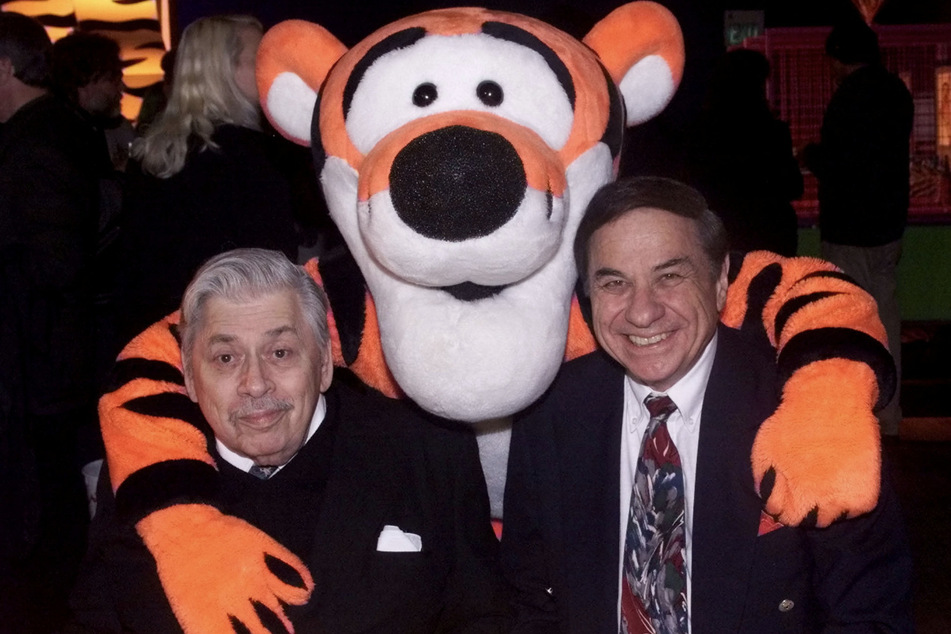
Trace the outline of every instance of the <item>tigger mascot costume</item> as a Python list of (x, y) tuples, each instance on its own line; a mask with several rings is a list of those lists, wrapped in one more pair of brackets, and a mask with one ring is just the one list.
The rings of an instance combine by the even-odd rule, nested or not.
[[(652, 2), (634, 2), (615, 9), (580, 42), (550, 25), (521, 15), (471, 8), (434, 10), (388, 24), (349, 50), (321, 26), (300, 21), (282, 22), (267, 33), (259, 51), (256, 75), (268, 120), (286, 137), (311, 147), (330, 212), (349, 248), (349, 255), (307, 264), (331, 300), (334, 359), (370, 386), (394, 398), (408, 397), (435, 414), (472, 423), (511, 416), (535, 401), (549, 385), (563, 361), (591, 351), (595, 345), (573, 292), (577, 281), (571, 246), (582, 213), (595, 190), (615, 177), (624, 129), (653, 117), (669, 102), (681, 78), (685, 49), (678, 24), (667, 10)], [(722, 319), (730, 326), (755, 330), (775, 348), (784, 383), (781, 407), (762, 427), (752, 455), (753, 472), (768, 513), (786, 524), (824, 524), (871, 509), (877, 501), (880, 464), (878, 428), (872, 408), (891, 395), (895, 374), (873, 300), (830, 265), (814, 259), (788, 259), (758, 251), (738, 265)], [(257, 528), (220, 512), (211, 493), (216, 471), (199, 424), (189, 418), (173, 316), (140, 334), (119, 356), (114, 389), (102, 398), (99, 412), (119, 514), (135, 525), (157, 562), (158, 573), (177, 618), (188, 633), (232, 632), (232, 617), (254, 632), (263, 631), (254, 604), (273, 610), (290, 628), (281, 604), (306, 603), (315, 582), (299, 559)], [(486, 434), (481, 447), (490, 489), (499, 497), (508, 439), (504, 431)]]

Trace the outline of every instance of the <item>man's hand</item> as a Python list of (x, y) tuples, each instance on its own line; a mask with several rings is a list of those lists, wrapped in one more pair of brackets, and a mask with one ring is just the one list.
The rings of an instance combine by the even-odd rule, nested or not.
[(785, 384), (781, 406), (761, 426), (753, 446), (752, 461), (755, 483), (765, 504), (765, 511), (784, 524), (825, 527), (838, 519), (855, 516), (873, 510), (878, 500), (881, 464), (879, 426), (872, 411), (877, 392), (863, 387), (876, 385), (874, 373), (865, 363), (843, 359), (829, 359), (810, 364), (796, 371)]
[(186, 634), (210, 634), (242, 632), (264, 634), (294, 630), (281, 604), (300, 605), (307, 603), (314, 586), (310, 573), (296, 556), (265, 533), (240, 519), (225, 515), (212, 506), (197, 504), (182, 504), (158, 510), (138, 522), (136, 528), (156, 561), (159, 577), (173, 611)]

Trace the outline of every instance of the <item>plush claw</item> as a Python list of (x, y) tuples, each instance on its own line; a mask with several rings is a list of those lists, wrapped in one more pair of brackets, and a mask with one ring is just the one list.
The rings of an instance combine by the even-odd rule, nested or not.
[(284, 605), (301, 605), (307, 602), (314, 586), (310, 573), (296, 556), (263, 532), (240, 519), (225, 515), (212, 506), (199, 504), (182, 504), (161, 509), (139, 521), (136, 528), (156, 561), (159, 576), (174, 613), (186, 634), (248, 633), (253, 634), (271, 634), (284, 631), (293, 633), (293, 626), (284, 612)]
[[(881, 465), (879, 427), (872, 410), (876, 393), (861, 386), (875, 385), (874, 373), (866, 364), (842, 359), (831, 359), (811, 364), (796, 371), (784, 387), (782, 405), (761, 426), (753, 446), (752, 461), (754, 478), (766, 512), (785, 525), (825, 527), (842, 518), (853, 517), (871, 511), (878, 501)], [(801, 404), (809, 404), (808, 411)]]

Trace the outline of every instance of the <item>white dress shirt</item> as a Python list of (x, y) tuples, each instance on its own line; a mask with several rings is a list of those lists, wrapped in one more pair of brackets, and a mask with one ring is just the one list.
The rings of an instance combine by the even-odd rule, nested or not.
[[(716, 349), (717, 337), (715, 332), (713, 338), (689, 372), (665, 393), (656, 392), (628, 377), (624, 381), (623, 427), (621, 436), (620, 483), (620, 508), (621, 512), (619, 566), (619, 590), (623, 581), (623, 560), (632, 489), (635, 477), (642, 439), (650, 420), (644, 401), (651, 393), (666, 394), (678, 408), (668, 417), (667, 428), (680, 456), (683, 474), (685, 501), (685, 562), (687, 589), (688, 632), (690, 628), (692, 527), (693, 507), (701, 415), (704, 395), (711, 371)], [(618, 621), (620, 624), (620, 591), (618, 601)]]
[[(233, 466), (247, 473), (255, 463), (252, 459), (232, 451), (216, 438), (216, 447), (221, 458)], [(326, 400), (323, 394), (320, 394), (304, 441), (301, 447), (309, 441), (323, 421), (327, 410)], [(273, 476), (291, 461), (289, 460), (283, 465), (279, 465), (271, 476)]]

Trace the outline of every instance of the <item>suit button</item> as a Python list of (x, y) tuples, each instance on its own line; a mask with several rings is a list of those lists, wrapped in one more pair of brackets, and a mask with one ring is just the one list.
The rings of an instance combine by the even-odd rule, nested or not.
[(794, 601), (787, 599), (783, 599), (780, 603), (778, 607), (780, 612), (788, 612), (792, 610), (795, 605)]

